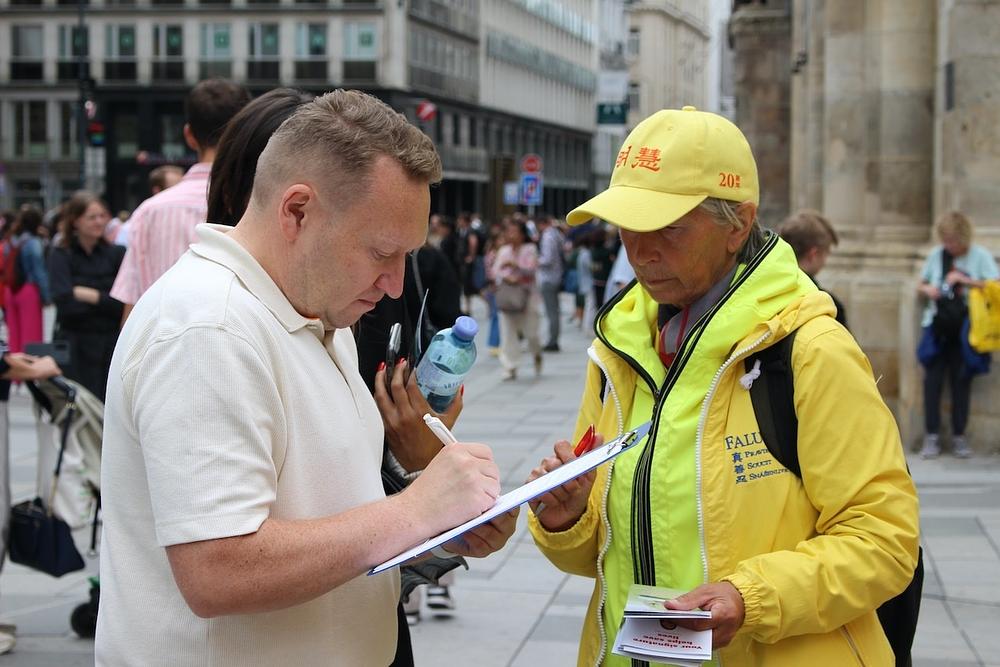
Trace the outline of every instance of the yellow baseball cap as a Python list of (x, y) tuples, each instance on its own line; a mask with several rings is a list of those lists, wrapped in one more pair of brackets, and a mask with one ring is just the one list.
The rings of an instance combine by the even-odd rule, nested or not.
[(740, 202), (749, 201), (759, 205), (759, 190), (756, 164), (748, 142), (740, 130), (725, 117), (686, 106), (681, 110), (661, 110), (639, 123), (628, 136), (618, 154), (608, 189), (571, 211), (566, 218), (570, 225), (581, 224), (596, 216), (619, 227), (636, 232), (654, 231), (673, 223), (710, 197)]

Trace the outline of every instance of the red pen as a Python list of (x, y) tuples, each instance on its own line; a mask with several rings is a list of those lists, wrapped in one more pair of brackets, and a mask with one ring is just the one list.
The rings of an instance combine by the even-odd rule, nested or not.
[(594, 425), (590, 425), (574, 449), (574, 453), (575, 457), (579, 457), (588, 452), (593, 445), (596, 435)]

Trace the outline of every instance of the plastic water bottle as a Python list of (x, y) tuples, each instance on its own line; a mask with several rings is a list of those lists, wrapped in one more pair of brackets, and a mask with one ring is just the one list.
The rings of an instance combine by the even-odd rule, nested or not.
[(441, 330), (432, 339), (423, 357), (416, 368), (416, 380), (418, 387), (434, 411), (440, 413), (445, 411), (453, 400), (463, 381), (476, 359), (477, 354), (474, 339), (478, 331), (478, 325), (473, 318), (466, 316), (459, 316), (453, 327)]

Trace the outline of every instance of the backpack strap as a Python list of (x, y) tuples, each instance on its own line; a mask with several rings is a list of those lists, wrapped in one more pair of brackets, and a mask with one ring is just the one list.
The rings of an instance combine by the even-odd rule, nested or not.
[(747, 358), (744, 363), (747, 373), (751, 371), (756, 362), (760, 362), (760, 375), (754, 380), (749, 392), (761, 435), (768, 450), (777, 461), (801, 479), (801, 472), (797, 450), (798, 424), (794, 401), (794, 376), (791, 357), (796, 330), (775, 344)]

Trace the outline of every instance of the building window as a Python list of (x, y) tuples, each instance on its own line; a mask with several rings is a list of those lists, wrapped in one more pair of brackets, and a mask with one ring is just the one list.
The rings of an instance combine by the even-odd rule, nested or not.
[(135, 111), (120, 110), (115, 115), (111, 124), (114, 129), (114, 133), (116, 150), (114, 154), (116, 158), (124, 160), (134, 160), (139, 150), (138, 139), (139, 131), (138, 117)]
[(44, 56), (43, 29), (41, 25), (13, 25), (12, 30), (12, 51), (10, 79), (19, 81), (30, 80), (42, 80), (44, 76)]
[(640, 112), (640, 85), (636, 82), (629, 82), (628, 86), (627, 97), (628, 107), (630, 111)]
[(344, 25), (344, 60), (361, 61), (371, 61), (377, 59), (376, 25), (372, 22), (347, 21)]
[(152, 72), (154, 81), (184, 81), (183, 41), (183, 25), (153, 25), (153, 55)]
[(296, 27), (296, 48), (295, 79), (302, 81), (324, 81), (328, 80), (327, 65), (327, 26), (323, 23), (299, 23)]
[(75, 158), (78, 154), (79, 140), (77, 132), (77, 122), (79, 111), (79, 103), (70, 101), (63, 101), (59, 103), (60, 111), (60, 157), (67, 159)]
[(57, 65), (57, 76), (60, 81), (66, 81), (89, 77), (89, 62), (83, 62), (84, 73), (79, 72), (79, 58), (89, 59), (89, 36), (87, 27), (60, 25), (58, 30), (59, 50), (58, 48), (59, 59)]
[(462, 144), (461, 135), (462, 117), (457, 113), (452, 116), (452, 144), (455, 146), (459, 146)]
[(39, 206), (43, 204), (44, 194), (41, 180), (37, 179), (19, 179), (14, 182), (14, 206), (18, 207), (25, 204), (29, 204)]
[(232, 74), (232, 68), (230, 34), (230, 23), (210, 23), (201, 25), (201, 60), (199, 74), (199, 79), (206, 79), (218, 77), (223, 78), (230, 78)]
[(182, 159), (189, 151), (183, 139), (183, 127), (185, 123), (185, 116), (179, 113), (166, 113), (160, 116), (160, 151), (166, 160), (176, 161)]
[(247, 75), (249, 80), (258, 81), (275, 81), (279, 79), (279, 34), (278, 23), (252, 23), (249, 27), (248, 66)]
[(14, 135), (13, 139), (14, 157), (30, 159), (48, 159), (47, 122), (46, 101), (19, 101), (13, 103)]
[(636, 58), (639, 56), (640, 48), (640, 29), (637, 27), (633, 27), (629, 29), (627, 45), (627, 56), (630, 58)]
[(376, 35), (376, 25), (372, 22), (349, 21), (344, 23), (343, 79), (347, 81), (363, 81), (370, 82), (376, 79), (377, 42)]
[(136, 77), (136, 42), (135, 25), (107, 24), (106, 29), (106, 59), (104, 67), (104, 77), (109, 80), (124, 81), (134, 81)]
[(477, 120), (474, 116), (470, 116), (468, 121), (469, 123), (469, 146), (473, 148), (477, 147), (479, 143), (478, 140), (478, 125)]

